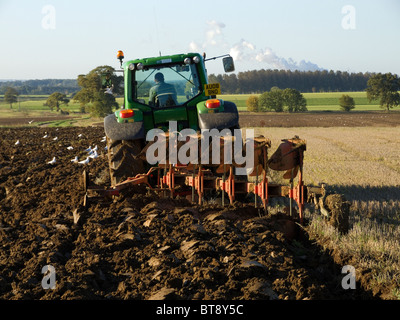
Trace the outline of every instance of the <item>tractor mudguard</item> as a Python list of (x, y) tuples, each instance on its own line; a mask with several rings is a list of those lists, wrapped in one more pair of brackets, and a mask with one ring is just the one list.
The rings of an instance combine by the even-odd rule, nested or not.
[(105, 133), (107, 137), (113, 140), (132, 140), (141, 139), (145, 138), (145, 133), (144, 126), (143, 122), (118, 123), (116, 118), (114, 114), (110, 114), (104, 118), (104, 123)]
[(215, 128), (221, 130), (226, 128), (239, 127), (239, 117), (237, 108), (234, 103), (228, 101), (224, 101), (224, 111), (219, 113), (198, 114), (198, 118), (199, 124), (200, 129), (210, 129)]

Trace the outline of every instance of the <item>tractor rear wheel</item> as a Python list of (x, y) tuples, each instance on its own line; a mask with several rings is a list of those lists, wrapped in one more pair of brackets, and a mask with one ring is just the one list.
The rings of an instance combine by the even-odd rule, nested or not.
[(141, 140), (114, 140), (107, 138), (108, 154), (110, 174), (111, 181), (111, 185), (114, 186), (130, 177), (134, 177), (138, 174), (145, 173), (145, 168), (143, 160), (135, 158), (142, 149), (141, 144)]

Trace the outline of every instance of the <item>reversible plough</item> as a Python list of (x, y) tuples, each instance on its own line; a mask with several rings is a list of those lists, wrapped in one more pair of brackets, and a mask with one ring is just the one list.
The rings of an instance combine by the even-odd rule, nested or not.
[[(297, 137), (283, 140), (274, 154), (268, 159), (268, 150), (271, 146), (271, 141), (263, 137), (258, 137), (252, 140), (254, 144), (254, 164), (253, 169), (246, 179), (235, 174), (235, 167), (241, 167), (235, 163), (212, 166), (200, 163), (174, 164), (166, 162), (150, 168), (147, 173), (139, 174), (113, 186), (106, 188), (92, 185), (89, 181), (89, 174), (85, 170), (83, 174), (85, 196), (84, 203), (85, 207), (89, 200), (118, 196), (122, 190), (134, 186), (141, 185), (161, 196), (169, 196), (173, 198), (184, 196), (201, 205), (204, 201), (206, 195), (216, 191), (221, 195), (222, 205), (234, 203), (240, 195), (254, 195), (254, 206), (267, 212), (268, 205), (271, 198), (284, 197), (289, 199), (289, 213), (303, 224), (304, 218), (304, 207), (307, 202), (312, 202), (322, 210), (326, 191), (324, 185), (318, 187), (306, 186), (303, 180), (303, 161), (306, 148), (306, 142)], [(290, 180), (287, 185), (271, 183), (268, 178), (268, 170), (285, 171), (283, 178)], [(221, 138), (220, 151), (223, 155), (224, 145), (224, 138)], [(294, 208), (293, 200), (297, 205), (297, 217)], [(143, 152), (137, 156), (144, 156)], [(297, 184), (294, 183), (297, 176)]]

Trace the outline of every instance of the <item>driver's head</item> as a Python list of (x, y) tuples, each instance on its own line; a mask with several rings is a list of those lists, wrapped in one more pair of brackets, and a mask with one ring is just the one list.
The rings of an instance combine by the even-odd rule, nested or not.
[(155, 78), (154, 78), (156, 82), (164, 82), (164, 75), (160, 72), (159, 72), (155, 74)]

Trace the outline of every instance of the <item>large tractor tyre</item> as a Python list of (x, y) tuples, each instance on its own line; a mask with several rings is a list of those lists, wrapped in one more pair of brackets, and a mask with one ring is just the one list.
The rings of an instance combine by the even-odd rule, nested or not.
[(139, 153), (142, 149), (141, 144), (141, 140), (114, 140), (107, 138), (108, 153), (109, 165), (110, 173), (111, 185), (114, 186), (119, 183), (124, 181), (130, 177), (134, 177), (138, 174), (145, 173), (145, 168), (143, 160), (135, 158)]

